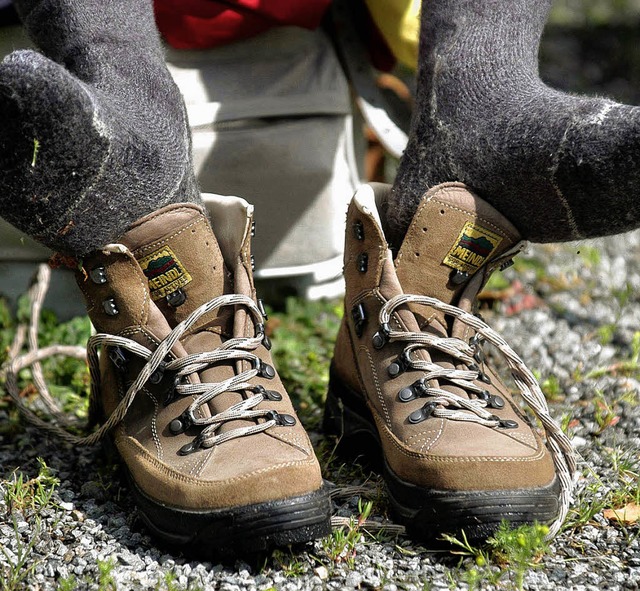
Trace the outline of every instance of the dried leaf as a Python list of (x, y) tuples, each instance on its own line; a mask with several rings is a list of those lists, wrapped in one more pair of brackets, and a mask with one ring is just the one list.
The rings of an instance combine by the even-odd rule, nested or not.
[(637, 523), (640, 519), (640, 505), (631, 502), (621, 508), (617, 509), (607, 509), (603, 511), (604, 517), (613, 521), (617, 521), (622, 524), (627, 525)]

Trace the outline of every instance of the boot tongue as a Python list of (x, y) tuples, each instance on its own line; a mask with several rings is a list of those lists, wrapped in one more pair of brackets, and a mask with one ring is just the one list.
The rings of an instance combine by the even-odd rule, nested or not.
[[(141, 219), (119, 240), (132, 251), (148, 280), (151, 297), (172, 328), (185, 319), (197, 308), (218, 296), (236, 291), (231, 274), (225, 264), (219, 244), (202, 209), (189, 203), (168, 206), (151, 215)], [(245, 334), (245, 327), (233, 326), (246, 316), (235, 312), (233, 306), (225, 306), (202, 316), (196, 323), (180, 340), (187, 354), (216, 350), (225, 340), (237, 334)], [(233, 362), (219, 363), (200, 372), (199, 379), (203, 382), (219, 382), (233, 377), (239, 370)], [(236, 392), (225, 392), (207, 404), (208, 413), (212, 415), (225, 411), (232, 405), (243, 400), (243, 394)], [(251, 424), (244, 421), (231, 421), (221, 426), (220, 433)]]
[(434, 297), (448, 304), (456, 304), (462, 291), (469, 282), (470, 278), (491, 261), (510, 249), (520, 238), (517, 229), (495, 209), (460, 183), (447, 183), (433, 188), (425, 194), (414, 217), (396, 258), (396, 273), (405, 293)]
[[(447, 304), (462, 305), (469, 310), (484, 282), (487, 265), (514, 246), (520, 240), (519, 233), (514, 226), (490, 205), (459, 183), (449, 183), (435, 187), (426, 193), (415, 214), (395, 261), (397, 277), (404, 293), (434, 297)], [(451, 336), (464, 337), (466, 328), (441, 312), (422, 306), (409, 305), (410, 309), (421, 330), (443, 337)], [(434, 349), (428, 352), (424, 351), (419, 354), (445, 368), (466, 369), (444, 353)], [(442, 387), (462, 397), (469, 396), (464, 390), (444, 381)]]
[[(119, 240), (132, 251), (148, 280), (151, 297), (172, 328), (185, 319), (198, 307), (216, 297), (230, 292), (230, 275), (224, 265), (224, 260), (217, 241), (202, 209), (192, 204), (169, 205), (139, 221)], [(212, 320), (210, 315), (197, 323), (196, 327)]]

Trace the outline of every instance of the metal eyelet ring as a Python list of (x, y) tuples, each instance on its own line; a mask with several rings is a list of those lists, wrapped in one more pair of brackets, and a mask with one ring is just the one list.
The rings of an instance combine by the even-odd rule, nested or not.
[(268, 320), (268, 315), (265, 308), (264, 302), (262, 299), (258, 299), (257, 302), (257, 306), (262, 316), (265, 321)]
[(468, 273), (463, 271), (455, 270), (451, 273), (450, 280), (453, 285), (461, 285), (465, 283), (470, 277)]
[(276, 371), (272, 366), (268, 364), (263, 362), (259, 362), (258, 368), (258, 375), (267, 379), (273, 379), (276, 375)]
[(108, 298), (102, 302), (102, 306), (105, 313), (109, 316), (115, 316), (119, 314), (118, 308), (116, 304), (115, 298)]
[(364, 228), (364, 226), (362, 222), (358, 220), (353, 225), (353, 230), (355, 238), (360, 241), (363, 241), (365, 237)]
[(266, 391), (262, 394), (266, 397), (265, 398), (271, 401), (281, 401), (283, 397), (280, 393), (274, 390), (264, 390)]
[(398, 394), (398, 399), (402, 402), (408, 402), (417, 398), (417, 396), (412, 386), (410, 386), (400, 390)]
[(482, 372), (479, 372), (478, 378), (477, 379), (482, 382), (486, 384), (492, 384), (492, 382), (489, 376)]
[(162, 380), (164, 376), (166, 364), (162, 362), (151, 375), (148, 379), (150, 383), (155, 385), (159, 384)]
[(374, 348), (378, 350), (382, 349), (388, 341), (388, 340), (384, 332), (378, 331), (372, 336), (372, 343)]
[(488, 402), (488, 406), (491, 408), (496, 409), (500, 409), (504, 408), (505, 404), (505, 402), (503, 398), (499, 396), (495, 395), (489, 398)]
[(490, 400), (492, 396), (490, 392), (486, 390), (484, 390), (478, 393), (475, 393), (475, 396), (479, 399), (486, 401)]
[(296, 420), (293, 416), (286, 414), (281, 414), (276, 411), (272, 410), (267, 413), (266, 417), (270, 420), (274, 420), (277, 426), (293, 426), (296, 424)]
[(187, 296), (185, 292), (180, 288), (166, 295), (165, 298), (167, 305), (173, 308), (177, 308), (186, 302)]
[(366, 273), (368, 269), (368, 254), (366, 253), (362, 253), (358, 256), (357, 263), (357, 268), (360, 273)]
[(93, 283), (100, 285), (106, 284), (108, 280), (106, 274), (106, 268), (103, 266), (97, 266), (89, 271), (89, 276)]
[(170, 422), (169, 427), (170, 432), (174, 435), (178, 435), (185, 432), (193, 423), (192, 418), (190, 413), (187, 409), (178, 417), (177, 417)]
[(125, 371), (128, 362), (128, 358), (124, 351), (123, 351), (121, 347), (116, 346), (109, 349), (109, 353), (108, 354), (109, 358), (117, 369), (121, 371)]
[(363, 304), (359, 303), (351, 309), (351, 314), (354, 324), (355, 331), (357, 336), (361, 337), (363, 333), (367, 318), (366, 310)]
[(203, 447), (203, 441), (200, 437), (196, 437), (189, 443), (185, 445), (178, 450), (178, 454), (183, 456), (194, 452), (198, 450)]
[(422, 408), (415, 411), (410, 414), (408, 419), (411, 424), (416, 424), (422, 422), (431, 416), (437, 407), (437, 404), (433, 402), (428, 402), (430, 403), (425, 404)]

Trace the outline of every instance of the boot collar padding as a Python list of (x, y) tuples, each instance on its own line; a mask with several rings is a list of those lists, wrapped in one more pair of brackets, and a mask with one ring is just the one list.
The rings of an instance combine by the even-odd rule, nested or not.
[(356, 192), (353, 199), (356, 206), (363, 214), (372, 217), (380, 229), (382, 229), (382, 223), (380, 218), (379, 211), (389, 192), (389, 185), (381, 183), (369, 183), (361, 186)]
[(235, 268), (238, 255), (241, 251), (251, 231), (251, 221), (253, 217), (253, 206), (243, 199), (235, 196), (226, 196), (204, 193), (202, 196), (210, 216), (211, 225), (227, 267), (231, 269)]

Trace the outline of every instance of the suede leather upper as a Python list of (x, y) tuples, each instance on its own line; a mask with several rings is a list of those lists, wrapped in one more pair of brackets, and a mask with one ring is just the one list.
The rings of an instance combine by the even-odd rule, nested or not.
[[(406, 343), (389, 342), (379, 350), (372, 345), (372, 339), (379, 329), (378, 314), (383, 304), (395, 295), (406, 293), (430, 296), (471, 309), (475, 296), (492, 269), (492, 262), (511, 249), (520, 237), (514, 227), (496, 211), (460, 184), (450, 183), (432, 189), (424, 196), (397, 256), (393, 259), (381, 229), (372, 194), (353, 199), (348, 212), (345, 263), (346, 294), (344, 319), (338, 336), (334, 358), (334, 372), (344, 385), (364, 398), (376, 422), (385, 458), (391, 470), (400, 478), (417, 485), (438, 490), (496, 490), (529, 488), (548, 485), (553, 481), (555, 473), (550, 455), (539, 437), (522, 417), (507, 388), (485, 362), (481, 369), (493, 382), (480, 386), (506, 400), (505, 408), (492, 410), (499, 418), (517, 421), (518, 427), (511, 429), (492, 428), (480, 424), (433, 417), (417, 424), (408, 423), (408, 416), (428, 401), (421, 397), (409, 402), (400, 402), (398, 392), (424, 376), (422, 371), (411, 369), (391, 378), (387, 368), (402, 352)], [(406, 331), (426, 331), (441, 337), (452, 334), (467, 340), (471, 335), (465, 327), (426, 307), (410, 305), (399, 309), (392, 317), (393, 328)], [(453, 284), (450, 279), (455, 269), (443, 263), (466, 228), (467, 236), (473, 233), (475, 227), (479, 235), (485, 228), (490, 239), (477, 251), (486, 254), (491, 245), (494, 249), (485, 257), (475, 258), (482, 265), (462, 284)], [(447, 367), (460, 369), (446, 354), (420, 349), (413, 354)], [(359, 335), (351, 312), (359, 303), (365, 307), (366, 319)], [(439, 386), (462, 396), (470, 397), (463, 389), (441, 379)], [(383, 201), (388, 188), (376, 186), (378, 200)], [(366, 271), (360, 266), (364, 253), (367, 260)], [(459, 257), (472, 257), (467, 252), (459, 251)]]
[[(84, 272), (78, 272), (78, 282), (85, 296), (89, 314), (97, 330), (130, 338), (153, 350), (175, 325), (185, 319), (195, 308), (224, 293), (242, 293), (254, 298), (250, 258), (250, 209), (245, 217), (239, 238), (226, 245), (224, 255), (202, 210), (195, 206), (184, 204), (167, 207), (143, 219), (119, 240), (126, 248), (95, 252), (83, 260)], [(123, 421), (113, 433), (116, 446), (136, 484), (153, 500), (182, 509), (202, 510), (242, 506), (302, 495), (319, 489), (322, 484), (319, 467), (309, 440), (299, 421), (293, 426), (274, 426), (266, 431), (235, 439), (186, 455), (179, 455), (177, 451), (199, 433), (193, 426), (183, 434), (173, 435), (167, 426), (193, 402), (192, 396), (179, 397), (166, 406), (164, 402), (173, 382), (171, 376), (165, 376), (159, 384), (147, 383), (135, 399)], [(249, 315), (238, 306), (218, 309), (201, 318), (173, 347), (172, 355), (177, 357), (216, 349), (231, 336), (253, 335), (255, 330)], [(104, 353), (101, 358), (101, 388), (104, 413), (109, 416), (145, 362), (131, 355), (125, 373), (121, 373)], [(265, 400), (257, 406), (295, 417), (295, 412), (277, 375), (272, 379), (257, 377), (250, 382), (281, 393), (282, 401)], [(220, 382), (243, 370), (245, 362), (215, 363), (191, 377), (191, 381)], [(148, 277), (154, 275), (156, 288), (171, 280), (182, 282), (186, 300), (179, 307), (170, 307), (164, 297), (154, 300)], [(221, 412), (244, 397), (240, 392), (225, 392), (199, 409), (201, 417)], [(91, 270), (103, 266), (107, 282), (99, 285), (91, 279)], [(251, 423), (248, 419), (225, 422), (219, 429), (220, 433)], [(114, 317), (105, 313), (102, 302), (114, 298), (119, 312)], [(273, 364), (269, 351), (262, 344), (254, 351), (265, 363)], [(158, 259), (149, 261), (150, 253), (158, 253)], [(168, 251), (173, 258), (166, 263)]]

